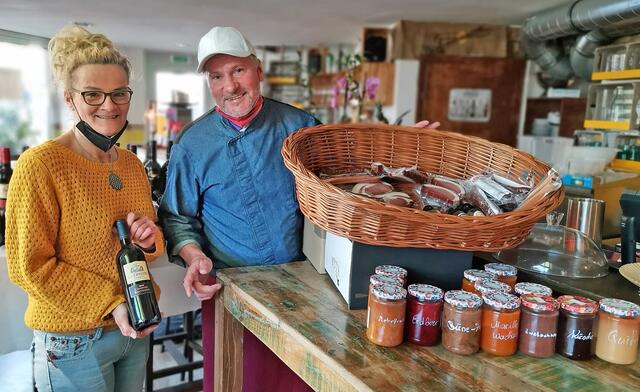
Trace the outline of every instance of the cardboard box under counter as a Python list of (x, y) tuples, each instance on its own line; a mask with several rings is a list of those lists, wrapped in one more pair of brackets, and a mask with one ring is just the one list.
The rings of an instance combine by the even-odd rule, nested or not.
[(460, 289), (464, 270), (472, 267), (473, 252), (450, 250), (442, 250), (427, 248), (398, 248), (363, 244), (326, 232), (324, 259), (324, 268), (350, 309), (366, 309), (370, 274), (374, 274), (375, 267), (379, 265), (388, 264), (404, 267), (408, 272), (408, 284), (417, 283), (424, 283), (433, 285), (445, 290)]
[(303, 253), (311, 263), (316, 270), (321, 274), (326, 274), (325, 267), (324, 268), (325, 262), (324, 258), (325, 246), (326, 231), (312, 223), (306, 216), (304, 219), (303, 242)]

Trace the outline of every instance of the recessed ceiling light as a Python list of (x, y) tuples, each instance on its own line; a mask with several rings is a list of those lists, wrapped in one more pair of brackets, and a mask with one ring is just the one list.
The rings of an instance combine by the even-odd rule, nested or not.
[(193, 46), (191, 44), (183, 43), (176, 43), (176, 46), (180, 48), (184, 48)]
[(91, 27), (95, 25), (91, 22), (76, 21), (72, 23), (74, 24), (81, 27)]

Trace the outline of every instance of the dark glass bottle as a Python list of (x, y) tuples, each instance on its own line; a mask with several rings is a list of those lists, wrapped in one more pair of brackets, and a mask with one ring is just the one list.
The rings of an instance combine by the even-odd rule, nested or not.
[(164, 193), (166, 187), (166, 183), (168, 172), (168, 167), (171, 151), (173, 145), (173, 141), (169, 141), (167, 147), (166, 155), (166, 159), (160, 169), (155, 186), (155, 189), (152, 190), (154, 200), (159, 201)]
[(153, 187), (154, 182), (155, 182), (160, 170), (160, 166), (157, 160), (157, 145), (156, 141), (152, 141), (147, 145), (146, 152), (146, 159), (144, 165), (150, 183)]
[(137, 145), (133, 144), (127, 144), (127, 149), (131, 152), (135, 154), (137, 157)]
[(5, 241), (5, 211), (8, 188), (12, 173), (10, 149), (7, 147), (0, 147), (0, 246), (4, 245)]
[(161, 316), (148, 270), (144, 254), (141, 250), (131, 242), (129, 235), (129, 228), (127, 223), (124, 219), (120, 219), (115, 222), (115, 225), (122, 248), (117, 255), (116, 260), (120, 276), (121, 283), (126, 300), (129, 314), (129, 319), (132, 326), (137, 332), (147, 327), (160, 323)]

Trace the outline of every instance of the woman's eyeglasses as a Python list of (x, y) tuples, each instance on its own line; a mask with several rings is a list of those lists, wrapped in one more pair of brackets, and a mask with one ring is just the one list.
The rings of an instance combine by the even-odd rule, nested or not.
[(109, 96), (113, 103), (119, 105), (127, 104), (130, 102), (133, 92), (133, 91), (129, 89), (115, 90), (109, 93), (100, 91), (82, 91), (76, 90), (72, 88), (72, 90), (81, 94), (86, 104), (93, 106), (99, 106), (103, 104), (108, 96)]

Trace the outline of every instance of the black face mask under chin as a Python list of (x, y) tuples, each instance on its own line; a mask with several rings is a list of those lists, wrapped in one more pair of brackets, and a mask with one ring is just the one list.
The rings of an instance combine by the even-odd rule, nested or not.
[(116, 134), (111, 137), (107, 137), (97, 132), (88, 124), (85, 121), (81, 120), (75, 125), (80, 131), (90, 142), (103, 151), (106, 152), (115, 145), (118, 140), (124, 132), (128, 125), (128, 121), (126, 121), (122, 129)]

